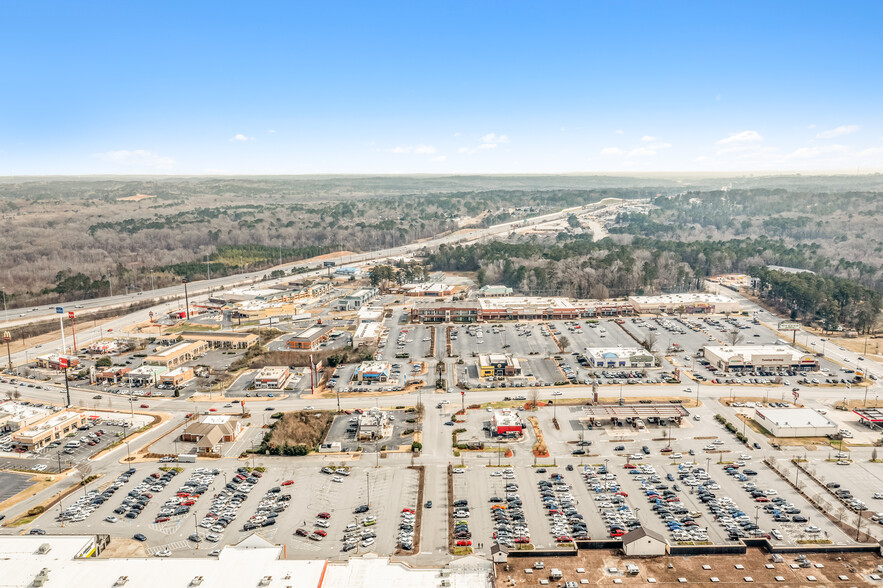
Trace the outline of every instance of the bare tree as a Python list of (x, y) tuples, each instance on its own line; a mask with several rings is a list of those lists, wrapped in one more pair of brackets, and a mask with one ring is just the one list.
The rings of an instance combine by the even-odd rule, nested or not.
[(650, 331), (645, 338), (642, 343), (642, 345), (646, 350), (652, 354), (655, 350), (658, 340), (658, 336), (654, 331)]
[(537, 407), (540, 394), (540, 390), (537, 388), (532, 388), (530, 394), (530, 402), (532, 410), (537, 408)]
[(727, 332), (727, 340), (730, 346), (734, 346), (740, 344), (744, 339), (744, 335), (738, 328), (734, 328)]
[(558, 340), (559, 345), (562, 350), (566, 350), (570, 345), (570, 342), (567, 336), (561, 336)]
[(872, 462), (876, 462), (878, 457), (877, 449), (875, 446), (872, 450), (871, 456), (871, 460)]

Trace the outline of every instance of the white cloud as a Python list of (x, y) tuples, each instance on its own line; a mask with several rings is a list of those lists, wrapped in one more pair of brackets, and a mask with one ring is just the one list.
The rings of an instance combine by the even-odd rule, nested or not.
[(858, 156), (862, 157), (866, 157), (878, 155), (883, 155), (883, 147), (876, 147), (872, 148), (868, 148), (858, 153)]
[(448, 157), (444, 155), (440, 155), (433, 158), (432, 159), (433, 162), (444, 162), (447, 158)]
[(853, 133), (861, 128), (857, 125), (842, 125), (835, 128), (820, 132), (816, 136), (816, 138), (825, 139), (835, 138)]
[(494, 149), (498, 147), (499, 146), (495, 143), (484, 143), (478, 146), (479, 149), (487, 150), (488, 149)]
[(253, 141), (255, 137), (249, 137), (243, 134), (236, 134), (229, 140), (232, 142), (242, 142)]
[(649, 146), (650, 149), (667, 149), (673, 146), (669, 143), (661, 142), (659, 143), (654, 143), (650, 145)]
[(808, 159), (817, 158), (825, 155), (843, 153), (850, 151), (850, 147), (842, 145), (837, 144), (833, 145), (808, 147), (803, 147), (796, 150), (786, 156), (789, 159)]
[(490, 133), (485, 135), (481, 138), (481, 141), (486, 144), (492, 144), (509, 143), (509, 139), (507, 135), (503, 134), (502, 135), (498, 135), (494, 133)]
[(456, 137), (462, 136), (461, 135), (462, 133), (460, 132), (455, 132), (453, 136)]
[(268, 129), (267, 132), (271, 134), (276, 133), (276, 130), (274, 129)]
[(621, 149), (617, 147), (608, 147), (601, 150), (601, 154), (605, 156), (622, 156), (625, 152)]
[(646, 142), (658, 141), (659, 139), (655, 137), (647, 135), (646, 135), (641, 138), (641, 141)]
[(646, 157), (654, 156), (657, 152), (655, 150), (645, 147), (641, 147), (632, 150), (628, 153), (627, 157), (631, 158)]
[(814, 124), (809, 124), (807, 128), (811, 130), (816, 128), (816, 124), (812, 123)]
[(721, 94), (717, 94), (715, 98), (716, 101), (720, 101), (722, 99), (722, 95)]
[(615, 134), (620, 135), (624, 134), (624, 131), (621, 129), (617, 129), (612, 132)]
[(436, 153), (435, 147), (421, 144), (415, 147), (413, 146), (397, 146), (390, 150), (392, 153), (399, 154), (407, 154), (412, 153), (420, 155), (430, 155)]
[(726, 138), (717, 141), (717, 145), (724, 145), (742, 143), (746, 143), (762, 141), (763, 138), (757, 131), (748, 130), (733, 134)]
[(117, 150), (103, 153), (95, 154), (95, 156), (105, 161), (126, 166), (159, 169), (167, 169), (172, 167), (174, 162), (170, 157), (162, 156), (154, 152), (146, 150)]

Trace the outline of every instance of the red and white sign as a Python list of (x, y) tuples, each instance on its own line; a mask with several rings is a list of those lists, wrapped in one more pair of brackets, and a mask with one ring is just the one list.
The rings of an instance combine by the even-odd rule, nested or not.
[(74, 319), (75, 317), (75, 313), (73, 311), (69, 311), (68, 314), (70, 319)]
[(797, 391), (793, 391), (792, 394), (795, 399), (799, 397), (799, 393)]
[(63, 357), (60, 357), (58, 361), (59, 367), (63, 369), (64, 369), (68, 368), (69, 364), (68, 359)]

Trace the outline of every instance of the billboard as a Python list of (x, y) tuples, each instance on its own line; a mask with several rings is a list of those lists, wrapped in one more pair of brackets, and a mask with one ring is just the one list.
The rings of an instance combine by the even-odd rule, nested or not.
[(332, 261), (327, 261), (323, 262), (323, 264), (324, 267), (334, 267), (336, 266), (336, 262)]
[(783, 331), (795, 331), (800, 330), (800, 324), (796, 322), (790, 321), (788, 322), (780, 322), (778, 326), (778, 330)]

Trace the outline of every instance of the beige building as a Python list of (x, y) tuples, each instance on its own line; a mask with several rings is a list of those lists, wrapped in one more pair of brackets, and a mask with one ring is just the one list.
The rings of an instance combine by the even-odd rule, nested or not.
[(656, 532), (644, 527), (638, 527), (622, 536), (622, 549), (626, 556), (640, 557), (657, 556), (665, 555), (667, 547), (667, 541), (663, 536)]
[(86, 414), (74, 411), (64, 411), (55, 414), (49, 418), (12, 434), (12, 442), (17, 445), (27, 450), (33, 450), (42, 448), (55, 441), (59, 440), (86, 423)]
[(242, 430), (241, 422), (237, 419), (232, 418), (228, 415), (210, 415), (188, 425), (180, 436), (180, 441), (195, 442), (199, 453), (220, 453), (221, 444), (235, 441)]
[(802, 371), (816, 371), (819, 366), (818, 359), (812, 354), (801, 352), (787, 345), (743, 345), (739, 346), (704, 346), (703, 351), (705, 357), (715, 368), (729, 372), (744, 372), (767, 371), (784, 369)]
[(701, 314), (724, 313), (736, 313), (741, 312), (741, 308), (737, 300), (721, 295), (702, 292), (690, 292), (692, 293), (671, 294), (652, 296), (630, 296), (629, 300), (636, 313), (651, 314), (665, 313), (670, 314)]
[(291, 375), (288, 367), (280, 366), (267, 366), (260, 369), (255, 376), (253, 384), (255, 388), (262, 389), (273, 389), (278, 390), (283, 388)]
[(194, 341), (183, 341), (165, 349), (157, 352), (144, 358), (144, 364), (162, 366), (172, 369), (194, 359), (209, 350), (209, 346), (204, 340), (198, 340)]
[(188, 366), (182, 366), (160, 375), (160, 383), (166, 387), (175, 387), (180, 386), (194, 378), (195, 376), (193, 368)]

